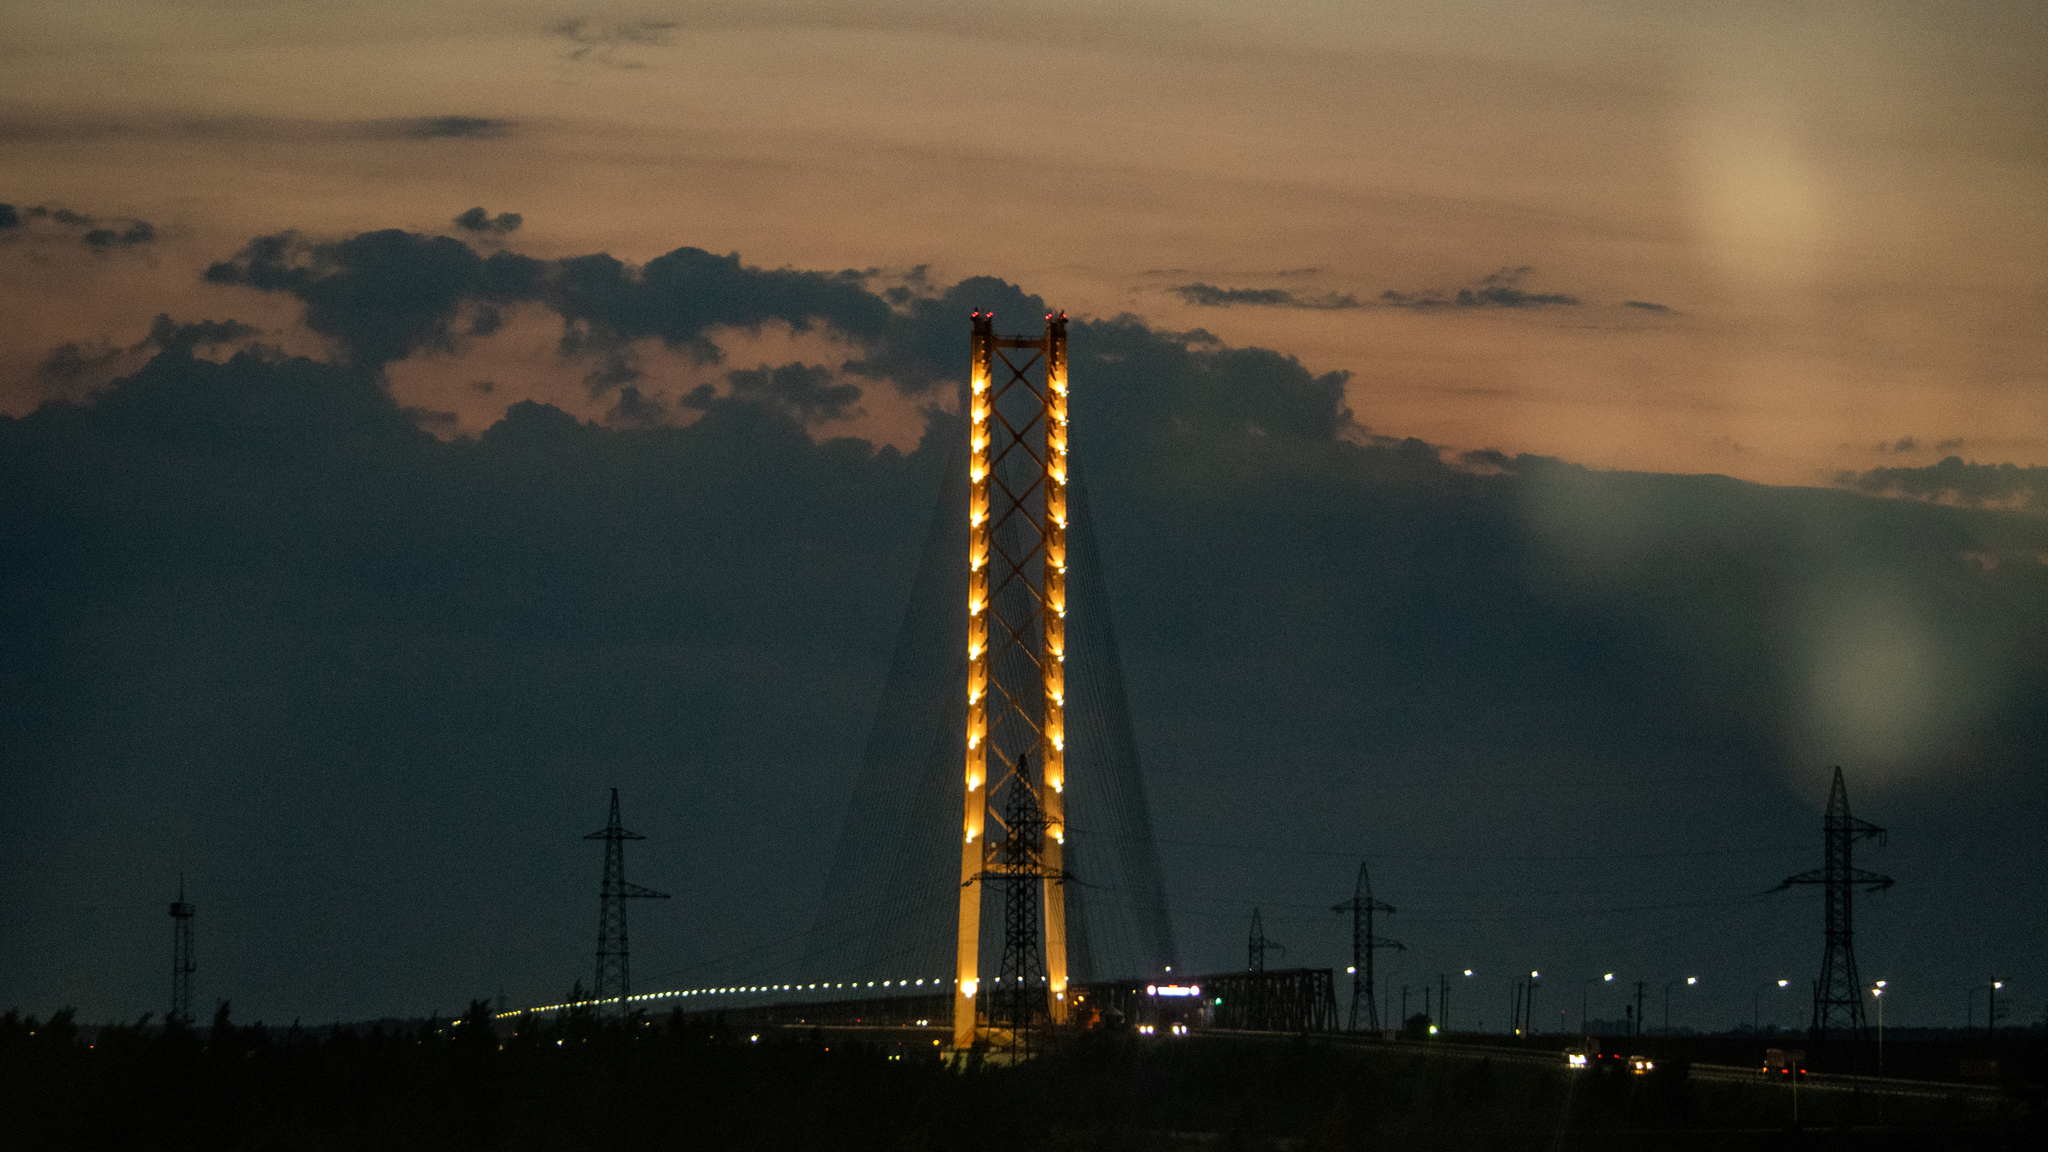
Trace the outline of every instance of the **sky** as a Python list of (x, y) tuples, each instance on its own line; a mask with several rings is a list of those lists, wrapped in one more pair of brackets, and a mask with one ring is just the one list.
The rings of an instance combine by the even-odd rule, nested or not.
[(2039, 987), (2041, 863), (2022, 848), (2042, 814), (2048, 636), (2048, 333), (2048, 18), (2036, 4), (1064, 4), (999, 15), (947, 4), (191, 3), (9, 4), (0, 59), (0, 464), (5, 471), (6, 880), (0, 1002), (112, 1018), (161, 1009), (162, 908), (182, 867), (201, 907), (201, 992), (275, 1021), (453, 1010), (477, 993), (550, 1001), (582, 971), (593, 830), (616, 783), (663, 905), (636, 907), (636, 969), (648, 979), (743, 979), (810, 919), (939, 483), (971, 307), (1028, 323), (1049, 306), (1075, 315), (1077, 461), (1095, 487), (1110, 598), (1187, 963), (1231, 967), (1252, 906), (1304, 962), (1342, 963), (1332, 905), (1370, 854), (1415, 978), (1477, 966), (1490, 1005), (1524, 966), (1709, 975), (1700, 1024), (1762, 1012), (1748, 991), (1818, 967), (1815, 894), (1755, 895), (1816, 857), (1827, 766), (1845, 763), (1859, 814), (1892, 827), (1866, 956), (1926, 991), (1907, 1016), (1951, 1023), (1982, 978)]

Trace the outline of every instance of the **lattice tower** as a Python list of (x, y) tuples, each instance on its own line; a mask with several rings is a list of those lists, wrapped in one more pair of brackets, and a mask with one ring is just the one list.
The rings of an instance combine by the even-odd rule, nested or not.
[(1824, 828), (1824, 867), (1789, 877), (1779, 886), (1780, 890), (1796, 884), (1822, 884), (1825, 895), (1825, 945), (1820, 977), (1815, 981), (1811, 1035), (1816, 1044), (1825, 1039), (1831, 1029), (1846, 1029), (1854, 1038), (1862, 1039), (1867, 1029), (1853, 947), (1852, 895), (1858, 886), (1872, 892), (1890, 887), (1894, 879), (1853, 867), (1853, 844), (1869, 837), (1884, 846), (1886, 830), (1851, 815), (1842, 768), (1835, 766)]
[(635, 898), (670, 898), (667, 894), (629, 883), (625, 879), (623, 847), (626, 840), (645, 840), (646, 836), (622, 828), (618, 788), (610, 788), (609, 820), (605, 828), (583, 838), (606, 841), (604, 870), (600, 894), (600, 917), (594, 981), (590, 997), (601, 1004), (610, 998), (619, 1014), (625, 1014), (630, 988), (630, 954), (625, 900)]
[(177, 900), (171, 904), (169, 914), (174, 923), (171, 1007), (167, 1017), (187, 1025), (192, 1023), (191, 993), (192, 976), (196, 969), (193, 935), (193, 923), (197, 908), (185, 899), (185, 879), (181, 873)]
[(1374, 957), (1375, 948), (1405, 949), (1405, 945), (1395, 940), (1374, 935), (1373, 919), (1375, 912), (1394, 914), (1395, 907), (1375, 899), (1372, 894), (1367, 866), (1361, 862), (1353, 897), (1332, 909), (1339, 913), (1350, 911), (1353, 919), (1352, 958), (1353, 985), (1348, 1030), (1359, 1031), (1362, 1006), (1367, 1029), (1377, 1032), (1382, 1028), (1376, 1005)]

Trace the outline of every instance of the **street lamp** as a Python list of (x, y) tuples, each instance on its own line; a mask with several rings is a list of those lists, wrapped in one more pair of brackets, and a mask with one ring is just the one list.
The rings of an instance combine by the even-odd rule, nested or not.
[(1533, 969), (1530, 974), (1528, 1001), (1526, 1008), (1527, 1020), (1527, 1033), (1531, 1035), (1535, 1034), (1534, 1022), (1536, 1018), (1534, 1010), (1534, 995), (1539, 983), (1540, 973)]
[[(1768, 982), (1753, 989), (1753, 1033), (1761, 1034), (1759, 1001), (1761, 991), (1771, 986)], [(1779, 979), (1775, 981), (1776, 988), (1783, 989), (1789, 986), (1789, 980)]]
[(1884, 1032), (1883, 1017), (1883, 1003), (1882, 998), (1888, 982), (1884, 980), (1877, 980), (1870, 990), (1878, 1010), (1878, 1074), (1881, 1078), (1883, 1074), (1883, 1036)]
[(1669, 1016), (1671, 990), (1682, 983), (1690, 987), (1698, 983), (1698, 977), (1686, 977), (1682, 981), (1675, 979), (1666, 984), (1664, 990), (1664, 1033), (1668, 1036), (1671, 1032)]

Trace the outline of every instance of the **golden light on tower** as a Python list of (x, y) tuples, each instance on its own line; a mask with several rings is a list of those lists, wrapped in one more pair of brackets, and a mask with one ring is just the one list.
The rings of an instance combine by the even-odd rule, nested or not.
[[(974, 313), (969, 396), (969, 571), (963, 833), (953, 1043), (963, 1049), (975, 1040), (978, 1014), (980, 910), (986, 877), (1039, 878), (1049, 1015), (1055, 1024), (1065, 1021), (1067, 1002), (1066, 922), (1063, 884), (1068, 436), (1068, 393), (1065, 315), (1048, 315), (1042, 337), (997, 337), (992, 314)], [(1045, 835), (1032, 841), (1032, 861), (997, 853), (986, 835), (992, 794), (1011, 779), (1033, 792)], [(997, 747), (999, 734), (1035, 731), (1034, 747)], [(1003, 354), (1004, 348), (1036, 352), (1019, 366)], [(1040, 775), (1034, 787), (1023, 759), (1035, 752)], [(999, 530), (1019, 539), (1014, 551), (999, 546)], [(1001, 604), (1023, 605), (1006, 619)], [(1018, 831), (1005, 826), (1014, 846)]]

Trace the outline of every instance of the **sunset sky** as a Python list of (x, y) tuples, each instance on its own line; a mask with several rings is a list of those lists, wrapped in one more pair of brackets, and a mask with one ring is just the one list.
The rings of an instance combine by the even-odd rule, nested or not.
[[(20, 414), (61, 385), (37, 370), (63, 343), (133, 345), (159, 310), (179, 320), (236, 317), (298, 347), (290, 310), (196, 278), (253, 236), (293, 229), (317, 239), (387, 226), (437, 232), (472, 205), (524, 218), (501, 243), (537, 257), (605, 252), (632, 263), (687, 243), (763, 266), (1001, 276), (1080, 316), (1124, 314), (1297, 355), (1314, 371), (1348, 370), (1350, 407), (1377, 433), (1632, 469), (1722, 473), (1774, 483), (1825, 483), (1840, 471), (1939, 460), (2048, 463), (2048, 334), (2037, 321), (2048, 304), (2048, 17), (2038, 4), (1322, 3), (1121, 2), (992, 9), (934, 2), (708, 3), (583, 8), (535, 3), (84, 2), (11, 6), (0, 71), (0, 197), (153, 228), (152, 241), (90, 250), (46, 219), (0, 248), (0, 409)], [(480, 427), (520, 395), (570, 402), (582, 373), (544, 354), (553, 333), (538, 316), (517, 316), (459, 366), (421, 355), (391, 371), (400, 395)], [(1489, 276), (1547, 304), (1417, 307), (1412, 299), (1484, 287)], [(645, 390), (688, 391), (690, 368), (647, 348)], [(870, 406), (862, 432), (908, 445), (917, 421)], [(487, 406), (449, 395), (482, 374), (498, 384)]]
[(184, 869), (201, 910), (201, 997), (274, 1022), (458, 1010), (477, 993), (549, 1003), (586, 978), (605, 788), (622, 788), (638, 881), (678, 899), (634, 910), (636, 966), (651, 986), (807, 976), (787, 942), (813, 920), (900, 637), (922, 618), (910, 592), (952, 445), (972, 308), (1026, 333), (1053, 307), (1074, 317), (1074, 462), (1095, 509), (1105, 591), (1186, 965), (1236, 966), (1253, 907), (1300, 964), (1344, 965), (1336, 919), (1362, 856), (1401, 915), (1403, 982), (1476, 967), (1473, 1019), (1501, 1023), (1518, 970), (1708, 975), (1694, 1024), (1750, 1019), (1756, 987), (1805, 986), (1819, 959), (1818, 894), (1762, 892), (1817, 861), (1829, 768), (1844, 764), (1857, 813), (1893, 829), (1885, 853), (1857, 860), (1901, 882), (1858, 903), (1864, 975), (1891, 973), (1902, 1019), (1959, 1024), (1968, 989), (2014, 980), (2014, 1024), (2044, 1013), (2048, 799), (2048, 5), (2021, 3), (1060, 2), (1010, 7), (898, 0), (580, 6), (519, 0), (0, 0), (0, 1006), (114, 1019), (162, 1009), (172, 879)]

